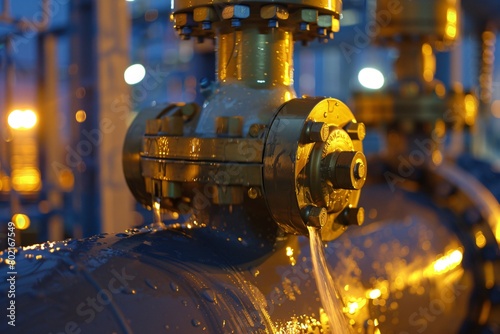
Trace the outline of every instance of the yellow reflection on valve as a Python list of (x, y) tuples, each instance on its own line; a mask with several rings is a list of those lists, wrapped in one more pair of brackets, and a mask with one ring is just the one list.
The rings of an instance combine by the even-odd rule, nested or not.
[(438, 275), (446, 273), (454, 269), (460, 265), (462, 261), (463, 257), (462, 251), (459, 249), (455, 249), (442, 256), (436, 260), (428, 267), (427, 271), (432, 275)]
[(376, 299), (380, 297), (381, 295), (382, 294), (380, 289), (371, 289), (373, 290), (369, 290), (366, 295), (368, 299)]

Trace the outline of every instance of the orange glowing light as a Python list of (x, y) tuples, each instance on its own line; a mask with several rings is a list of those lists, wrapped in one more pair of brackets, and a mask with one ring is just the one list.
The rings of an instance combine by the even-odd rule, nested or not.
[(25, 130), (32, 129), (36, 124), (38, 120), (36, 113), (32, 110), (15, 110), (10, 113), (8, 117), (8, 123), (11, 128), (17, 130)]
[(75, 118), (78, 123), (83, 123), (86, 119), (87, 116), (85, 111), (83, 110), (78, 110), (75, 114)]
[(24, 214), (16, 214), (12, 217), (12, 221), (15, 225), (17, 229), (22, 230), (29, 228), (30, 224), (30, 220), (28, 216)]
[(371, 289), (373, 290), (369, 290), (366, 295), (368, 299), (376, 299), (380, 297), (381, 295), (382, 294), (380, 289)]
[(19, 192), (29, 192), (38, 191), (41, 186), (41, 181), (40, 172), (37, 168), (31, 167), (24, 167), (22, 168), (16, 169), (12, 171), (12, 185), (13, 189)]

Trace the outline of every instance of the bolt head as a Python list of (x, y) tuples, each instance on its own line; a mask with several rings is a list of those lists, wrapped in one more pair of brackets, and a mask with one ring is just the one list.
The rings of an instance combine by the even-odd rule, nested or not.
[(277, 19), (284, 20), (288, 19), (289, 15), (288, 11), (285, 7), (272, 4), (270, 5), (266, 5), (262, 7), (261, 6), (260, 15), (262, 19)]
[(366, 158), (362, 152), (356, 151), (344, 151), (340, 152), (335, 152), (328, 155), (322, 163), (323, 177), (331, 182), (334, 188), (341, 189), (358, 190), (362, 188), (366, 180), (367, 169), (366, 166)]
[(330, 15), (319, 15), (318, 18), (317, 23), (318, 27), (326, 28), (330, 28), (335, 25), (335, 21), (337, 21), (337, 20), (334, 16)]
[(313, 205), (309, 205), (302, 209), (302, 217), (306, 222), (307, 225), (319, 228), (323, 227), (327, 222), (328, 218), (328, 214), (327, 210), (323, 207), (318, 207)]
[(252, 124), (249, 129), (249, 136), (254, 138), (258, 137), (259, 134), (262, 128), (264, 128), (265, 127), (261, 124)]
[(346, 226), (353, 225), (360, 226), (363, 224), (365, 217), (365, 213), (364, 208), (360, 207), (361, 208), (352, 208), (346, 207), (340, 214), (338, 218), (338, 222), (342, 225)]
[(359, 160), (356, 163), (354, 170), (354, 176), (358, 179), (362, 179), (366, 177), (366, 166), (363, 161)]
[(259, 192), (257, 188), (252, 187), (248, 189), (248, 192), (247, 192), (250, 199), (255, 199), (259, 196)]
[(228, 6), (223, 9), (222, 14), (222, 18), (225, 19), (245, 19), (249, 17), (250, 15), (250, 7), (243, 5), (235, 5), (233, 6)]
[(179, 14), (174, 14), (173, 18), (174, 26), (176, 27), (180, 27), (184, 26), (188, 24), (188, 16), (186, 13), (183, 13)]
[(199, 22), (211, 22), (215, 20), (217, 16), (214, 9), (211, 7), (198, 7), (193, 10), (193, 17), (194, 21)]
[(305, 8), (298, 11), (299, 18), (298, 18), (301, 22), (312, 23), (316, 23), (318, 19), (318, 10), (314, 9), (309, 9)]
[(313, 121), (306, 123), (306, 132), (307, 138), (309, 142), (324, 142), (328, 139), (329, 133), (329, 125), (323, 122), (311, 122)]
[(352, 140), (364, 140), (364, 139), (366, 135), (366, 128), (364, 124), (365, 123), (355, 123), (351, 122), (347, 127), (346, 130)]

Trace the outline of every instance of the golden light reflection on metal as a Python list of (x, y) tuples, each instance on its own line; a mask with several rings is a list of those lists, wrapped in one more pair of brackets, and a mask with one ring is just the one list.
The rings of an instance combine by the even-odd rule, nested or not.
[(86, 119), (87, 116), (85, 111), (83, 110), (78, 110), (75, 114), (75, 118), (78, 123), (83, 123)]
[(451, 251), (450, 251), (433, 262), (425, 271), (428, 275), (425, 276), (429, 277), (446, 273), (456, 268), (461, 264), (463, 258), (462, 249), (456, 249)]
[[(284, 323), (277, 323), (276, 325), (277, 333), (321, 333), (325, 332), (328, 327), (328, 318), (324, 312), (324, 310), (320, 308), (320, 321), (311, 316), (306, 315), (294, 316), (291, 320)], [(325, 314), (326, 320), (324, 317)]]
[(286, 247), (286, 255), (289, 259), (291, 265), (294, 266), (296, 264), (296, 260), (293, 255), (294, 255), (294, 249), (291, 247)]
[(323, 328), (327, 328), (325, 327), (327, 326), (329, 321), (328, 316), (322, 307), (321, 309), (320, 307), (320, 322)]
[(495, 237), (498, 243), (500, 244), (500, 222), (498, 221), (497, 221), (495, 229), (494, 227), (495, 233)]
[(348, 302), (347, 307), (346, 305), (345, 311), (349, 314), (353, 315), (358, 312), (358, 311), (360, 308), (360, 306), (358, 302), (356, 301), (352, 302)]
[(380, 290), (381, 289), (372, 289), (368, 291), (367, 290), (366, 297), (370, 299), (375, 299), (379, 298), (382, 294)]
[(11, 128), (17, 130), (28, 130), (33, 128), (37, 123), (38, 119), (36, 113), (32, 110), (28, 109), (26, 110), (14, 110), (9, 114), (8, 119), (8, 123)]
[(449, 8), (447, 12), (447, 19), (448, 23), (450, 23), (455, 24), (457, 21), (457, 14), (455, 9), (453, 8)]
[(15, 214), (12, 218), (12, 222), (15, 224), (16, 228), (16, 229), (23, 230), (29, 228), (30, 224), (30, 220), (28, 216), (24, 214)]

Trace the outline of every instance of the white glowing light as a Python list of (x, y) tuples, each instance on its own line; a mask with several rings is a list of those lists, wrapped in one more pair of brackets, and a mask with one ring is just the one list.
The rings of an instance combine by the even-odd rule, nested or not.
[(126, 69), (124, 73), (124, 78), (126, 83), (130, 85), (133, 85), (138, 83), (142, 81), (144, 78), (146, 74), (146, 70), (143, 65), (139, 64), (133, 64)]
[(368, 68), (364, 68), (359, 72), (358, 77), (358, 79), (361, 85), (366, 88), (371, 89), (380, 89), (384, 84), (385, 80), (383, 74), (378, 70), (374, 68), (372, 68), (366, 67)]
[(37, 121), (37, 116), (35, 112), (31, 110), (14, 110), (9, 114), (8, 118), (8, 122), (9, 126), (13, 129), (31, 129), (36, 125)]

